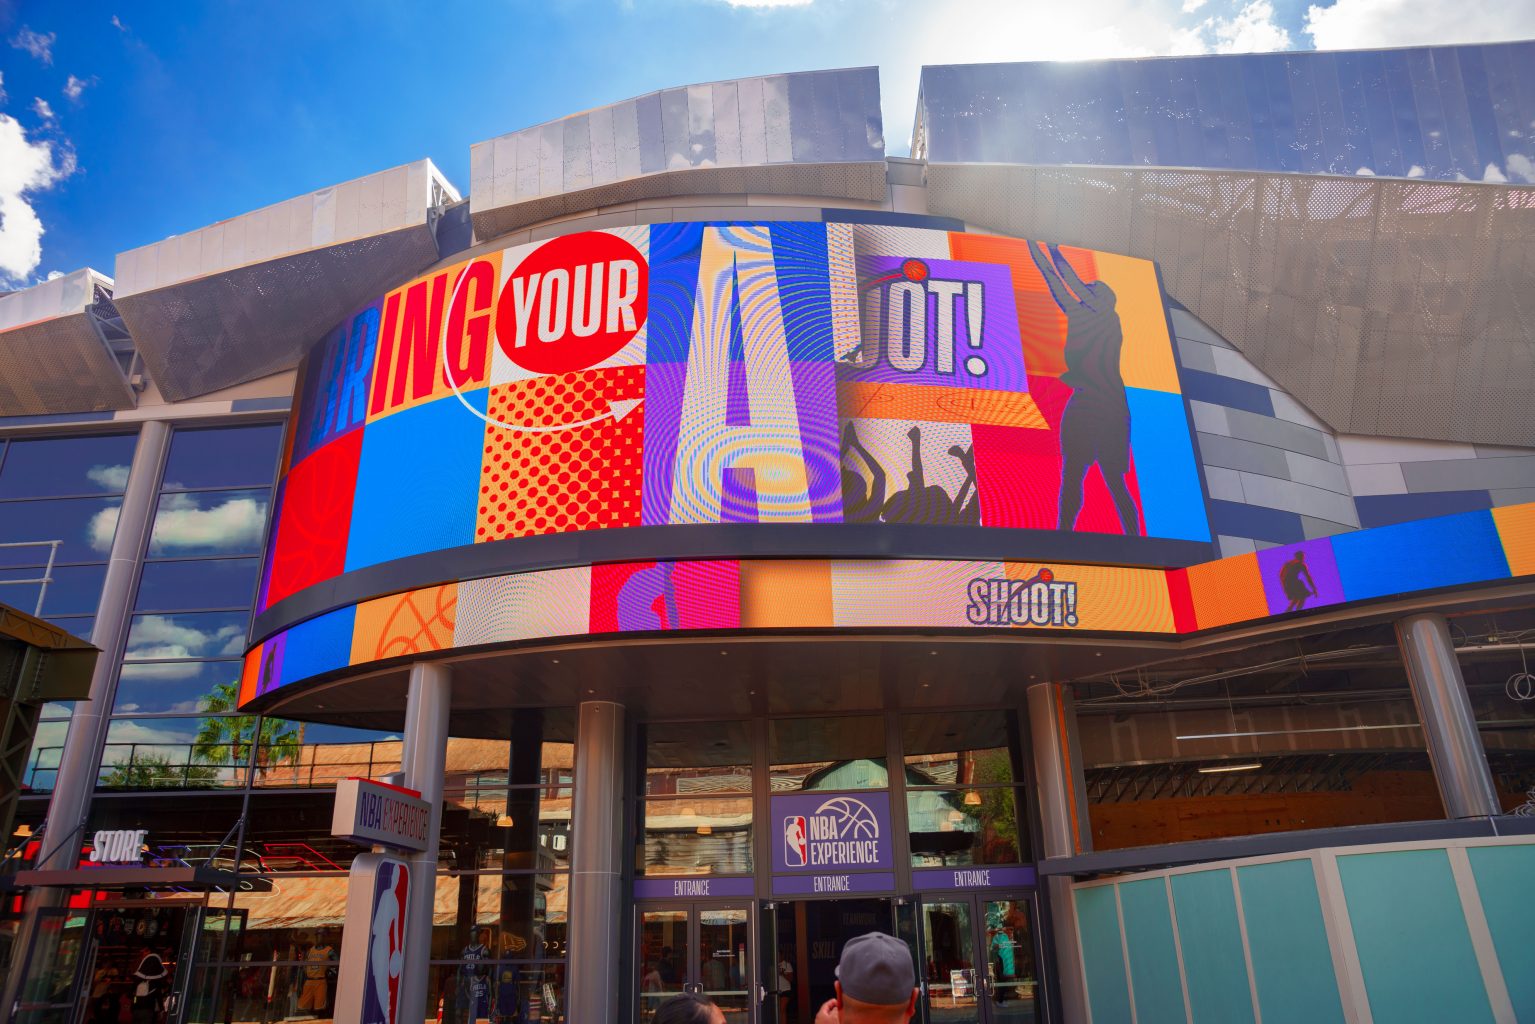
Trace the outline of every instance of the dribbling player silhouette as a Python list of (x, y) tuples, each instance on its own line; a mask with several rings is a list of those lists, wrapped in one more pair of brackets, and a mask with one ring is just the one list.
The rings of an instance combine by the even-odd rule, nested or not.
[(1032, 243), (1028, 249), (1053, 298), (1068, 320), (1064, 353), (1067, 369), (1060, 379), (1074, 390), (1063, 412), (1060, 431), (1062, 467), (1058, 530), (1072, 530), (1084, 500), (1083, 487), (1086, 475), (1095, 461), (1099, 466), (1126, 535), (1139, 535), (1137, 508), (1126, 482), (1130, 458), (1130, 420), (1127, 396), (1120, 367), (1123, 333), (1114, 290), (1104, 281), (1084, 283), (1054, 244), (1048, 247), (1048, 258)]
[(1317, 594), (1314, 581), (1305, 562), (1305, 552), (1297, 549), (1291, 559), (1281, 565), (1279, 576), (1281, 588), (1289, 601), (1286, 611), (1297, 611), (1302, 609), (1309, 598)]

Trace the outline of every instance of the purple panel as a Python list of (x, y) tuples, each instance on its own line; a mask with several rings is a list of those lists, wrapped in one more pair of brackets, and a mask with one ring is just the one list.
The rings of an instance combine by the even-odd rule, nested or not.
[(755, 895), (755, 883), (753, 878), (687, 878), (683, 879), (651, 878), (636, 879), (634, 883), (634, 898), (639, 899), (692, 899), (734, 897), (751, 897)]
[(1033, 887), (1037, 882), (1037, 874), (1033, 867), (964, 867), (960, 868), (928, 869), (914, 870), (912, 874), (913, 887), (918, 890), (964, 890)]
[[(1021, 392), (1029, 390), (1010, 269), (1004, 265), (942, 260), (860, 255), (856, 263), (864, 299), (862, 307), (862, 353), (869, 366), (839, 365), (841, 379), (863, 382), (880, 382)], [(926, 296), (925, 348), (919, 354), (899, 332), (893, 339), (887, 335), (892, 287), (907, 293), (919, 287)], [(940, 338), (938, 328), (940, 300), (951, 313), (951, 329)], [(902, 272), (912, 262), (926, 267), (927, 279), (916, 283)], [(941, 296), (934, 289), (950, 281), (970, 288)], [(899, 369), (890, 356), (905, 352), (916, 368)], [(970, 322), (970, 309), (982, 310), (977, 324)]]
[(741, 523), (756, 523), (759, 518), (758, 492), (754, 469), (749, 467), (728, 467), (723, 470), (722, 507), (721, 516), (724, 522)]
[(261, 651), (261, 665), (257, 679), (256, 695), (260, 696), (277, 688), (282, 684), (282, 672), (288, 632), (285, 631), (269, 639), (263, 645)]
[(776, 872), (806, 872), (855, 871), (893, 868), (889, 793), (880, 791), (851, 794), (807, 793), (776, 795), (771, 798), (770, 833), (772, 840), (772, 871)]
[(669, 523), (678, 434), (687, 370), (685, 360), (681, 362), (652, 362), (646, 365), (645, 382), (642, 502), (641, 525), (665, 525)]
[(806, 462), (809, 498), (814, 522), (843, 522), (839, 443), (839, 426), (836, 393), (837, 368), (831, 362), (813, 361), (791, 361), (790, 369), (800, 426), (801, 440)]
[(1257, 557), (1267, 603), (1271, 614), (1322, 607), (1343, 602), (1344, 594), (1330, 539), (1321, 538), (1259, 551)]
[(895, 879), (893, 873), (883, 872), (868, 873), (824, 874), (775, 876), (772, 881), (773, 895), (778, 896), (807, 895), (838, 895), (852, 893), (872, 893), (889, 892), (895, 890)]
[(727, 425), (737, 427), (750, 425), (751, 420), (745, 360), (731, 358), (727, 372), (727, 386), (726, 419)]

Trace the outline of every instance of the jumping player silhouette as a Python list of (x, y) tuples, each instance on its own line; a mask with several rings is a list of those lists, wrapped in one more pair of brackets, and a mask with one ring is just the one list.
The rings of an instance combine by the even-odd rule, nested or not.
[(1067, 369), (1060, 379), (1074, 390), (1063, 411), (1060, 432), (1062, 468), (1058, 529), (1072, 530), (1084, 500), (1083, 488), (1086, 475), (1094, 463), (1098, 463), (1126, 535), (1140, 535), (1137, 510), (1126, 480), (1130, 459), (1130, 417), (1125, 386), (1120, 368), (1123, 333), (1115, 293), (1105, 281), (1083, 282), (1054, 244), (1047, 247), (1048, 258), (1032, 243), (1028, 249), (1054, 300), (1068, 320), (1064, 353)]
[[(843, 429), (842, 454), (844, 461), (842, 469), (842, 488), (845, 519), (849, 521), (878, 522), (885, 502), (886, 480), (884, 468), (870, 454), (858, 438), (854, 423), (850, 420)], [(855, 455), (868, 470), (870, 480), (866, 487), (863, 475), (850, 463)]]
[(1281, 565), (1279, 575), (1281, 588), (1289, 601), (1286, 611), (1297, 611), (1302, 609), (1309, 597), (1314, 596), (1317, 592), (1314, 581), (1305, 562), (1304, 551), (1298, 549), (1290, 559)]
[[(844, 429), (842, 447), (844, 463), (842, 474), (845, 519), (852, 521), (979, 525), (980, 514), (975, 485), (976, 477), (973, 447), (954, 445), (947, 451), (966, 469), (966, 475), (952, 499), (942, 486), (926, 483), (921, 451), (921, 427), (913, 426), (907, 433), (912, 448), (911, 467), (907, 474), (907, 487), (885, 499), (886, 479), (885, 470), (870, 454), (858, 438), (854, 424), (849, 422)], [(851, 462), (855, 456), (869, 469), (870, 482), (866, 488), (863, 475)]]

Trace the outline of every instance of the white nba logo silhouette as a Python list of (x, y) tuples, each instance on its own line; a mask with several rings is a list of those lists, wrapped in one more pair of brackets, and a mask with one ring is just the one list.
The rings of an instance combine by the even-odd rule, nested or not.
[(784, 818), (785, 865), (792, 867), (802, 867), (808, 863), (808, 854), (806, 832), (806, 818), (801, 815), (792, 815)]

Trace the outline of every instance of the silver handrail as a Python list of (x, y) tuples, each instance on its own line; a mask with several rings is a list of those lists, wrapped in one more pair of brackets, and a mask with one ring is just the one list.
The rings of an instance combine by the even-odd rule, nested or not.
[(40, 583), (41, 586), (33, 615), (40, 617), (48, 585), (55, 580), (52, 576), (58, 549), (64, 540), (56, 540), (25, 542), (8, 542), (0, 543), (0, 548), (13, 548), (39, 546), (48, 546), (50, 550), (43, 577), (33, 579), (20, 579), (0, 580), (0, 585), (9, 584), (15, 585)]

